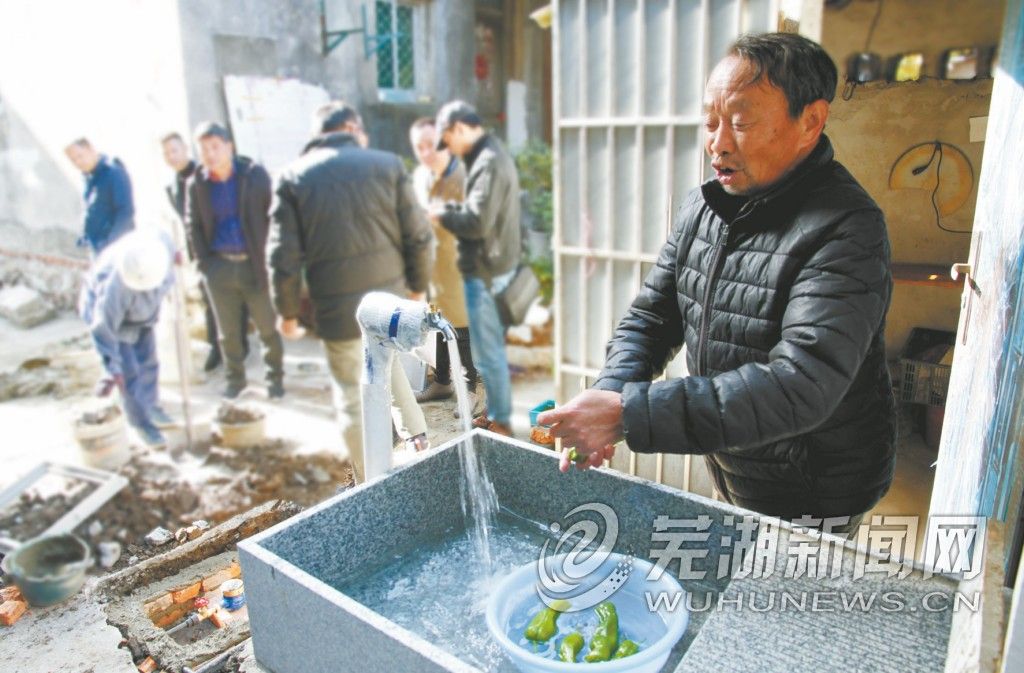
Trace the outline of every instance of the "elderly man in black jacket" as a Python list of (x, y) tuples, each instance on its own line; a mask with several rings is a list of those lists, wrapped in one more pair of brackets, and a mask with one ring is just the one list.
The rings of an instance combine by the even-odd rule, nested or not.
[[(307, 145), (301, 157), (283, 170), (276, 184), (271, 213), (272, 225), (267, 247), (273, 298), (279, 315), (278, 326), (284, 337), (294, 338), (301, 333), (297, 320), (303, 271), (334, 383), (335, 405), (357, 482), (364, 481), (359, 377), (362, 370), (363, 346), (354, 312), (366, 293), (377, 290), (424, 299), (433, 266), (434, 239), (432, 230), (418, 204), (400, 158), (394, 154), (366, 148), (367, 139), (357, 110), (337, 101), (321, 108), (316, 115), (316, 137)], [(426, 448), (426, 423), (401, 366), (392, 367), (393, 414), (400, 433), (417, 449)]]
[[(594, 387), (542, 418), (565, 445), (561, 469), (568, 469), (568, 447), (575, 446), (590, 467), (601, 464), (622, 437), (633, 451), (703, 454), (719, 493), (734, 504), (779, 517), (834, 518), (832, 531), (848, 532), (888, 489), (894, 470), (895, 404), (885, 360), (884, 323), (891, 296), (890, 249), (882, 211), (835, 157), (823, 130), (837, 82), (836, 67), (818, 44), (794, 34), (770, 34), (740, 37), (709, 77), (704, 101), (705, 143), (716, 177), (691, 193), (676, 215), (672, 231), (658, 261), (609, 343), (605, 365)], [(685, 345), (689, 376), (655, 382), (671, 356)]]

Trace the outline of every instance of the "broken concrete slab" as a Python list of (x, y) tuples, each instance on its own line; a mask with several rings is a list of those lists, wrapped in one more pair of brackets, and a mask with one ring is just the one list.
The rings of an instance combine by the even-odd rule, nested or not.
[(0, 316), (13, 323), (23, 329), (29, 329), (54, 318), (56, 314), (55, 307), (37, 291), (22, 285), (16, 285), (0, 289)]
[(130, 652), (119, 648), (122, 636), (118, 629), (107, 624), (106, 616), (97, 600), (95, 581), (90, 580), (83, 590), (69, 600), (54, 606), (43, 608), (32, 608), (12, 627), (4, 629), (0, 642), (0, 670), (9, 671), (60, 673), (80, 673), (87, 671), (110, 673), (137, 673)]

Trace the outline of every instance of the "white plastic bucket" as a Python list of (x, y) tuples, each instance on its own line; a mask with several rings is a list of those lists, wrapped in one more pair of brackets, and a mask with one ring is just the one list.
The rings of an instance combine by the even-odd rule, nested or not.
[(228, 423), (217, 421), (222, 442), (223, 447), (240, 449), (249, 448), (262, 444), (265, 440), (265, 417), (254, 420), (240, 423)]
[(130, 455), (127, 426), (123, 413), (119, 411), (112, 419), (100, 424), (86, 424), (77, 419), (73, 426), (74, 436), (82, 451), (84, 462), (89, 466), (106, 470), (115, 470), (128, 462)]

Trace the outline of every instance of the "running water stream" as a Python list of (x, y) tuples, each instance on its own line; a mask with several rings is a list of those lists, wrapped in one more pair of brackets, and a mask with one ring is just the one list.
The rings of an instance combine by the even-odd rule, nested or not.
[(472, 440), (469, 434), (472, 430), (472, 406), (462, 368), (461, 359), (456, 339), (447, 339), (447, 344), (451, 368), (451, 379), (454, 384), (459, 413), (466, 435), (459, 448), (463, 474), (460, 486), (462, 511), (467, 523), (466, 527), (474, 546), (477, 558), (485, 575), (490, 575), (494, 570), (491, 549), (491, 535), (498, 506), (494, 488), (488, 477), (481, 456), (474, 450)]

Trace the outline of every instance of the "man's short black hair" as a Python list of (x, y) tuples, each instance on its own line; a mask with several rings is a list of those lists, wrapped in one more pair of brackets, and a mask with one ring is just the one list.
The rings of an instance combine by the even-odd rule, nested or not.
[(831, 102), (835, 95), (838, 77), (836, 65), (818, 43), (797, 34), (776, 32), (772, 33), (743, 35), (732, 44), (727, 55), (739, 56), (753, 67), (752, 85), (766, 76), (770, 84), (782, 90), (788, 102), (790, 117), (797, 118), (808, 104), (820, 99)]
[(207, 121), (197, 125), (194, 132), (194, 137), (197, 141), (212, 137), (216, 137), (226, 142), (231, 142), (231, 136), (227, 129), (215, 122)]
[(430, 117), (422, 117), (415, 120), (412, 124), (410, 128), (413, 129), (420, 129), (428, 127), (435, 128), (435, 119)]
[(177, 141), (185, 144), (183, 137), (176, 131), (172, 131), (161, 136), (160, 140), (161, 144), (165, 144), (171, 141)]
[(358, 111), (352, 106), (342, 101), (333, 101), (318, 108), (314, 115), (314, 130), (321, 134), (325, 134), (340, 131), (343, 127), (351, 122), (361, 125), (361, 121)]

